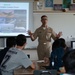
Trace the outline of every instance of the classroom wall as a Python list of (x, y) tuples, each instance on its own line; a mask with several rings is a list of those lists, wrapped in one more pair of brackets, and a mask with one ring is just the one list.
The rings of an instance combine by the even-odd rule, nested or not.
[(66, 13), (62, 12), (64, 13), (34, 13), (34, 30), (40, 26), (41, 24), (41, 23), (40, 19), (42, 15), (47, 15), (48, 17), (48, 27), (49, 25), (52, 29), (53, 27), (53, 29), (57, 34), (60, 30), (63, 34), (62, 37), (66, 39), (66, 41), (69, 41), (74, 40), (75, 36), (75, 13)]
[[(73, 12), (74, 13), (69, 13), (65, 12), (67, 13), (64, 12), (60, 13), (62, 12), (54, 13), (50, 13), (52, 12), (46, 13), (47, 12), (43, 13), (44, 12), (40, 13), (42, 12), (39, 13), (35, 12), (37, 13), (33, 13), (34, 22), (34, 26), (33, 31), (35, 31), (35, 29), (39, 27), (41, 24), (41, 23), (40, 19), (42, 15), (47, 15), (48, 17), (48, 26), (52, 27), (57, 34), (59, 31), (62, 31), (63, 35), (61, 36), (66, 39), (68, 47), (69, 45), (70, 47), (70, 42), (71, 40), (75, 40), (75, 13)], [(30, 59), (33, 60), (33, 59), (38, 60), (36, 49), (35, 50), (31, 50), (30, 48), (36, 48), (38, 44), (38, 40), (35, 40), (33, 43), (30, 38), (27, 38), (27, 43), (26, 48), (29, 48), (29, 50), (28, 49), (23, 51), (27, 54), (30, 54)], [(5, 38), (0, 38), (0, 47), (5, 47)], [(57, 3), (59, 3), (60, 4), (62, 0), (54, 0), (55, 5)], [(43, 1), (45, 0), (41, 0), (39, 1)], [(34, 7), (36, 7), (36, 3), (35, 6)], [(1, 0), (4, 1), (6, 0)], [(10, 0), (12, 1), (14, 0)], [(19, 0), (17, 0), (19, 1), (21, 0)], [(27, 2), (28, 0), (26, 0)], [(28, 1), (32, 1), (30, 0)], [(37, 8), (33, 8), (35, 9)], [(22, 0), (23, 1), (25, 0)], [(73, 0), (72, 1), (73, 3)]]
[[(47, 15), (48, 17), (48, 27), (49, 25), (52, 29), (53, 27), (53, 30), (57, 33), (60, 31), (62, 31), (63, 35), (61, 37), (65, 39), (66, 41), (67, 46), (71, 46), (71, 41), (74, 41), (75, 39), (75, 13), (62, 13), (58, 12), (60, 13), (34, 13), (33, 18), (34, 16), (34, 32), (36, 29), (37, 28), (40, 26), (41, 26), (41, 22), (40, 19), (42, 15)], [(39, 40), (36, 40), (32, 42), (29, 37), (27, 41), (28, 43), (28, 47), (37, 47), (38, 41)], [(29, 52), (31, 56), (31, 59), (37, 59), (36, 56), (37, 58), (36, 54), (37, 56), (36, 52), (36, 48), (33, 53), (31, 49)], [(35, 58), (32, 56), (35, 55)], [(53, 40), (52, 41), (53, 43)]]
[(48, 26), (52, 27), (54, 30), (54, 31), (58, 33), (60, 31), (62, 31), (63, 34), (62, 37), (66, 38), (70, 36), (75, 37), (75, 13), (35, 13), (34, 16), (34, 30), (40, 26), (41, 26), (41, 24), (40, 19), (42, 15), (47, 15), (48, 17)]
[[(60, 12), (52, 12), (54, 13), (49, 12), (45, 13), (47, 12), (43, 13), (44, 12), (40, 13), (42, 12), (33, 12), (33, 16), (34, 24), (33, 23), (34, 27), (33, 25), (33, 31), (35, 31), (35, 29), (39, 27), (40, 25), (41, 27), (41, 23), (40, 19), (42, 15), (47, 15), (48, 17), (48, 26), (52, 27), (55, 32), (58, 33), (60, 31), (62, 31), (63, 35), (61, 36), (67, 40), (65, 41), (70, 41), (67, 43), (70, 47), (70, 42), (71, 40), (75, 40), (74, 37), (75, 39), (75, 20), (74, 22), (75, 18), (75, 13), (73, 12), (74, 13)], [(36, 49), (38, 42), (38, 40), (35, 40), (33, 43), (30, 38), (27, 38), (27, 44), (26, 48), (31, 48), (35, 47)], [(5, 46), (5, 40), (2, 40), (5, 38), (1, 39), (3, 38), (0, 38), (0, 46)], [(56, 2), (61, 3), (61, 0), (54, 0), (54, 3), (58, 3)], [(43, 1), (44, 4), (44, 0), (40, 0), (38, 1)], [(22, 0), (22, 1), (26, 1), (24, 0)], [(36, 6), (37, 5), (33, 6), (36, 7)], [(6, 0), (1, 0), (4, 1)], [(17, 0), (19, 1), (21, 1), (19, 0)]]
[[(35, 31), (37, 27), (38, 28), (40, 25), (41, 27), (41, 19), (40, 19), (42, 15), (47, 15), (48, 17), (48, 26), (52, 28), (53, 28), (53, 30), (57, 33), (61, 31), (62, 32), (62, 36), (61, 37), (65, 39), (68, 46), (70, 46), (71, 43), (69, 42), (75, 40), (75, 13), (63, 13), (65, 12), (61, 13), (60, 12), (58, 13), (34, 13), (33, 18), (34, 16), (34, 30), (32, 31)], [(29, 37), (28, 39), (28, 43), (30, 43), (26, 46), (29, 47), (37, 47), (38, 41), (39, 40), (36, 40), (32, 42)], [(53, 43), (53, 40), (52, 41)]]

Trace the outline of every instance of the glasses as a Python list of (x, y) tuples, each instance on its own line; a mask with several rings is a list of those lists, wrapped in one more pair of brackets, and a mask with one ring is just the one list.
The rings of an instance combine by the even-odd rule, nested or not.
[(47, 19), (40, 19), (43, 20), (49, 20)]

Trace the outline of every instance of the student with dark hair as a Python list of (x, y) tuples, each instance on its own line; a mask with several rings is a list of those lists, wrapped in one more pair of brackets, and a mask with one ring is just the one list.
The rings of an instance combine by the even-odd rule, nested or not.
[(7, 37), (6, 40), (6, 47), (0, 51), (0, 65), (5, 55), (9, 49), (10, 48), (15, 46), (16, 45), (16, 41), (15, 37)]
[(16, 37), (7, 37), (6, 40), (6, 47), (9, 47), (10, 48), (16, 45)]
[(73, 50), (71, 50), (66, 53), (63, 57), (63, 61), (66, 72), (67, 73), (74, 73), (75, 75), (75, 49)]
[(66, 44), (61, 42), (63, 41), (59, 40), (60, 38), (56, 40), (55, 40), (52, 45), (52, 50), (50, 60), (50, 69), (55, 69), (59, 71), (59, 68), (62, 67), (63, 67), (63, 63), (62, 58), (64, 54), (65, 50), (64, 52), (64, 45)]
[(64, 55), (64, 54), (68, 51), (70, 50), (65, 48), (67, 48), (65, 41), (65, 39), (63, 38), (58, 38), (60, 39), (56, 39), (53, 43), (52, 46), (52, 50), (50, 58), (50, 62), (49, 66), (46, 67), (46, 69), (55, 69), (59, 71), (61, 71), (61, 67), (62, 69), (64, 65), (63, 64), (63, 60), (62, 59)]
[(63, 64), (63, 60), (62, 59), (65, 53), (69, 51), (69, 50), (73, 50), (72, 49), (67, 47), (65, 41), (65, 39), (63, 38), (58, 38), (60, 39), (56, 39), (53, 43), (52, 46), (52, 50), (50, 60), (50, 66), (47, 68), (51, 69), (55, 69), (59, 71), (60, 71), (60, 67), (61, 69), (64, 65)]
[(20, 50), (24, 50), (23, 49), (26, 45), (26, 36), (22, 34), (19, 34), (16, 38), (16, 47), (13, 47), (8, 50), (1, 64), (1, 71), (2, 75), (14, 75), (14, 70), (17, 68), (22, 66), (26, 68), (30, 66), (32, 69), (35, 69), (35, 66), (34, 65), (25, 53), (22, 51)]
[[(16, 41), (15, 37), (7, 37), (6, 40), (6, 47), (0, 51), (0, 66), (1, 64), (1, 63), (8, 50), (12, 47), (14, 47), (16, 45)], [(1, 72), (0, 70), (0, 75), (2, 75)]]
[(61, 47), (65, 48), (66, 47), (66, 43), (64, 38), (59, 38), (60, 43)]
[(60, 44), (62, 48), (63, 46), (65, 53), (68, 51), (72, 50), (72, 48), (67, 46), (66, 43), (65, 39), (63, 38), (59, 38)]

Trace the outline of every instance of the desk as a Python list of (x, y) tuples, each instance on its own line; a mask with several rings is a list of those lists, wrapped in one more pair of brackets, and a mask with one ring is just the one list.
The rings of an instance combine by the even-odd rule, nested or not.
[[(33, 71), (35, 71), (33, 69), (29, 68), (26, 69), (22, 67), (22, 68), (17, 69), (14, 71), (14, 75), (33, 75)], [(36, 70), (41, 70), (46, 68), (43, 67), (41, 67), (46, 65), (42, 62), (43, 63), (37, 63), (35, 60), (36, 65), (35, 63), (36, 67)]]
[[(14, 75), (33, 75), (33, 71), (34, 71), (33, 69), (29, 68), (26, 69), (22, 67), (22, 68), (17, 69), (14, 71)], [(36, 69), (35, 70), (45, 70), (45, 68), (41, 66), (46, 66), (46, 64), (42, 62), (43, 63), (37, 63), (35, 60), (36, 64)], [(63, 71), (59, 72), (58, 73), (58, 74), (63, 73), (65, 72)]]
[(14, 75), (33, 75), (33, 71), (35, 71), (29, 68), (30, 69), (19, 68), (21, 69), (18, 69), (14, 71)]

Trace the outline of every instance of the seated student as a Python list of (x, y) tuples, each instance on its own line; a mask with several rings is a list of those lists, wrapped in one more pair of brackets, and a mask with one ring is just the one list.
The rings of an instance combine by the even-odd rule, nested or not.
[(5, 55), (9, 49), (10, 48), (15, 46), (16, 45), (16, 41), (15, 37), (7, 37), (6, 40), (6, 47), (0, 51), (0, 65)]
[(24, 49), (24, 48), (26, 44), (26, 36), (22, 34), (19, 34), (16, 38), (16, 47), (10, 48), (7, 52), (1, 64), (1, 71), (2, 75), (14, 75), (14, 70), (19, 67), (22, 66), (26, 68), (30, 66), (32, 69), (35, 69), (35, 66), (34, 65), (25, 53), (22, 51), (20, 50)]
[[(63, 57), (63, 61), (66, 72), (66, 73), (75, 73), (75, 49), (73, 50), (71, 50), (66, 53)], [(74, 75), (75, 75), (75, 74), (74, 74)]]
[(67, 50), (68, 51), (72, 50), (72, 48), (67, 46), (66, 43), (65, 39), (63, 38), (59, 38), (60, 42), (61, 40), (61, 45), (64, 49), (66, 54)]
[[(62, 47), (62, 42), (58, 39), (54, 41), (52, 45), (52, 51), (50, 59), (50, 69), (55, 69), (59, 71), (59, 68), (63, 66), (62, 58), (64, 54), (64, 50), (65, 44), (64, 42)], [(63, 46), (64, 46), (64, 47), (63, 48)]]
[[(57, 39), (53, 42), (52, 47), (52, 53), (55, 52), (54, 50), (55, 50), (58, 48), (63, 47), (61, 48), (66, 49), (65, 39), (64, 38), (61, 38)], [(48, 58), (46, 58), (45, 62), (49, 62)], [(56, 51), (56, 52), (57, 52), (58, 51)], [(50, 58), (50, 60), (51, 60), (51, 59)]]
[[(0, 51), (0, 66), (1, 64), (1, 63), (5, 55), (9, 49), (10, 48), (15, 46), (16, 45), (16, 41), (15, 37), (8, 37), (6, 40), (6, 47)], [(0, 70), (0, 75), (1, 75), (1, 71)]]
[(64, 38), (60, 38), (56, 40), (55, 40), (52, 45), (52, 50), (50, 58), (50, 65), (45, 67), (47, 68), (45, 69), (55, 69), (59, 71), (60, 71), (60, 68), (63, 67), (63, 63), (62, 58), (65, 53), (70, 50), (66, 45), (65, 40)]

